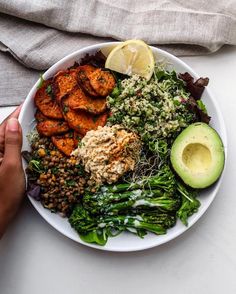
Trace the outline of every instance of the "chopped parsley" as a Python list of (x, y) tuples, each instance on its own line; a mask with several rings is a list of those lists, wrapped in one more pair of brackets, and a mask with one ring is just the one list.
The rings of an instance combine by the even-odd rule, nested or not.
[(51, 170), (52, 174), (54, 174), (54, 175), (58, 173), (59, 171), (60, 170), (56, 167), (53, 167)]
[(63, 112), (66, 113), (69, 111), (69, 107), (66, 105), (64, 105), (63, 108)]
[(84, 146), (85, 145), (81, 140), (78, 144), (79, 149), (80, 148)]
[(77, 172), (78, 175), (83, 176), (85, 173), (84, 167), (82, 165), (78, 164), (75, 166), (78, 170), (78, 174)]
[(52, 94), (52, 86), (50, 85), (48, 85), (46, 89), (46, 93), (50, 95)]
[(67, 186), (76, 186), (76, 182), (73, 180), (67, 180), (66, 183)]

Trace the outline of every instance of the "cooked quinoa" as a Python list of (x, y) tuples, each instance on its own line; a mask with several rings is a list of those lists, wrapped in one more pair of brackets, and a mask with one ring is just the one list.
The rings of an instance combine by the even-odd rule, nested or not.
[[(184, 88), (181, 81), (177, 78), (175, 73), (164, 72), (165, 75), (165, 79), (158, 78), (156, 74), (150, 81), (137, 75), (133, 75), (132, 77), (125, 79), (120, 82), (120, 87), (113, 91), (112, 95), (108, 96), (107, 101), (111, 111), (111, 116), (109, 119), (110, 124), (120, 124), (129, 129), (137, 132), (141, 136), (142, 140), (147, 141), (159, 138), (169, 138), (193, 121), (193, 114), (186, 109), (186, 106), (183, 102), (189, 98), (189, 94)], [(162, 73), (161, 68), (157, 72), (158, 74)]]

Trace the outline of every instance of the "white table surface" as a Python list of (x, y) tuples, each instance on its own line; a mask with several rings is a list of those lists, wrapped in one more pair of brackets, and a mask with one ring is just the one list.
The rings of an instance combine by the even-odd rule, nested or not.
[[(132, 253), (113, 253), (92, 249), (76, 243), (63, 236), (47, 224), (34, 209), (26, 198), (21, 210), (3, 238), (0, 242), (0, 294), (41, 294), (45, 293), (70, 294), (79, 293), (88, 294), (92, 293), (103, 294), (159, 293), (190, 294), (216, 294), (220, 293), (231, 294), (236, 293), (236, 190), (234, 185), (236, 180), (236, 148), (236, 48), (226, 47), (219, 52), (208, 56), (189, 57), (181, 58), (186, 62), (202, 76), (208, 76), (210, 80), (210, 87), (221, 108), (226, 124), (228, 136), (228, 160), (223, 182), (215, 200), (203, 217), (188, 231), (173, 241), (158, 247), (144, 251)], [(0, 121), (15, 108), (0, 108)]]

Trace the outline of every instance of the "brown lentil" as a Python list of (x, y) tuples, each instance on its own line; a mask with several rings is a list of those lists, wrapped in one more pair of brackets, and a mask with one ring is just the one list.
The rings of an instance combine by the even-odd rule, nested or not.
[[(59, 212), (63, 216), (69, 215), (73, 206), (80, 198), (84, 192), (84, 187), (87, 182), (86, 176), (79, 173), (81, 169), (77, 169), (77, 160), (73, 157), (66, 157), (51, 143), (50, 138), (40, 138), (39, 140), (31, 145), (32, 151), (32, 156), (35, 160), (39, 160), (42, 168), (43, 172), (36, 174), (38, 178), (33, 181), (41, 187), (41, 198), (40, 200), (44, 207), (49, 209), (54, 212)], [(27, 168), (27, 171), (29, 178), (35, 178), (35, 172)]]

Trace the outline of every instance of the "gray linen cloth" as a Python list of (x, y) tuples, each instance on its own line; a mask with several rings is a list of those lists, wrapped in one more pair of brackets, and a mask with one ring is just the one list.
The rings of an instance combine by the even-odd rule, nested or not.
[(113, 40), (122, 40), (135, 38), (142, 39), (148, 43), (157, 46), (177, 55), (191, 55), (215, 52), (225, 44), (236, 45), (236, 0), (223, 1), (219, 0), (158, 0), (89, 0), (0, 0), (0, 51), (5, 52), (0, 54), (0, 105), (13, 105), (21, 102), (37, 78), (38, 74), (37, 70), (43, 71), (66, 55), (85, 46), (101, 42)]

